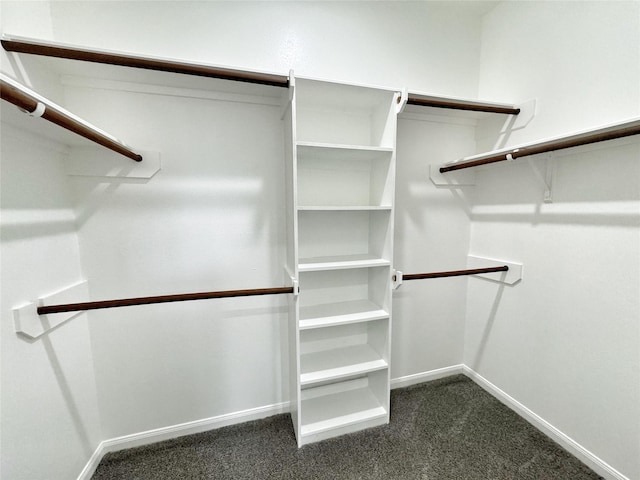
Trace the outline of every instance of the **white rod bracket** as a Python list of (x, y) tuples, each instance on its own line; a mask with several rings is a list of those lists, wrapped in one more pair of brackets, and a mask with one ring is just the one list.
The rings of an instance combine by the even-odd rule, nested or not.
[(538, 161), (534, 158), (527, 158), (527, 162), (533, 172), (536, 179), (543, 188), (544, 190), (544, 203), (553, 203), (553, 189), (556, 172), (556, 164), (553, 155), (550, 153), (544, 156), (543, 164), (543, 171), (540, 170), (537, 165)]
[(397, 92), (395, 97), (396, 105), (396, 114), (399, 114), (403, 112), (407, 104), (408, 98), (408, 90), (405, 86), (401, 92)]
[(468, 169), (449, 172), (445, 174), (440, 173), (439, 168), (440, 170), (441, 165), (429, 165), (429, 178), (434, 185), (438, 187), (444, 187), (457, 188), (467, 186), (476, 186), (476, 173), (474, 169)]
[(289, 97), (289, 102), (293, 101), (294, 94), (295, 88), (295, 77), (293, 69), (292, 69), (290, 70), (289, 71), (289, 87), (288, 91)]
[(43, 116), (46, 110), (46, 108), (45, 104), (39, 101), (38, 100), (35, 110), (31, 112), (27, 112), (29, 116), (38, 118)]
[(160, 152), (144, 150), (137, 151), (144, 157), (144, 162), (133, 162), (129, 159), (110, 150), (95, 146), (72, 146), (64, 163), (65, 173), (70, 176), (113, 178), (150, 179), (160, 172), (162, 168)]
[(299, 296), (300, 291), (299, 286), (299, 281), (292, 277), (291, 278), (293, 290), (293, 295), (295, 296)]
[(403, 272), (398, 270), (392, 270), (392, 287), (395, 291), (396, 290), (403, 284)]
[(472, 269), (505, 266), (509, 267), (508, 271), (501, 272), (478, 274), (472, 276), (482, 278), (496, 282), (503, 283), (509, 285), (513, 285), (521, 281), (523, 277), (523, 264), (499, 259), (475, 256), (469, 255), (467, 258), (467, 268)]
[(288, 80), (289, 84), (284, 95), (282, 97), (282, 110), (280, 119), (284, 120), (288, 110), (292, 108), (292, 104), (294, 100), (295, 96), (295, 85), (296, 81), (293, 69), (289, 69), (289, 75)]
[(37, 308), (41, 306), (63, 303), (78, 302), (88, 301), (88, 287), (86, 281), (82, 281), (76, 284), (59, 291), (53, 294), (41, 297), (36, 301), (13, 308), (14, 328), (16, 333), (30, 339), (37, 339), (53, 329), (84, 313), (75, 311), (44, 315), (38, 315)]

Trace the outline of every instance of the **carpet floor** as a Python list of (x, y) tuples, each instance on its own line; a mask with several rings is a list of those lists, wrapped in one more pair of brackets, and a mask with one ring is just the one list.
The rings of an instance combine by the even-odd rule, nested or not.
[(280, 415), (105, 455), (95, 473), (92, 480), (245, 479), (311, 479), (380, 480), (399, 479), (462, 480), (489, 479), (576, 480), (601, 478), (539, 431), (463, 375), (459, 375), (391, 392), (391, 424), (297, 448), (289, 415)]

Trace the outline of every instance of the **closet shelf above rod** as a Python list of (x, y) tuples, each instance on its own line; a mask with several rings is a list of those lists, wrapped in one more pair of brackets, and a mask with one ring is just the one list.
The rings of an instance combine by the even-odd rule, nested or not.
[[(508, 271), (510, 267), (504, 266), (461, 270), (425, 273), (413, 274), (406, 274), (402, 273), (401, 276), (403, 281), (423, 279), (439, 278), (448, 277), (470, 275)], [(396, 282), (398, 280), (397, 275), (394, 275), (392, 279)]]
[[(185, 62), (180, 60), (84, 47), (45, 40), (3, 34), (0, 42), (6, 51), (11, 52), (89, 62), (190, 75), (251, 83), (285, 88), (289, 88), (289, 75), (243, 70), (200, 63)], [(521, 111), (515, 105), (432, 95), (415, 92), (408, 92), (408, 104), (419, 106), (470, 111), (516, 115)]]
[(198, 63), (193, 63), (158, 57), (137, 55), (121, 52), (81, 47), (60, 43), (14, 36), (4, 34), (0, 41), (5, 51), (74, 60), (159, 71), (237, 81), (288, 88), (289, 83), (288, 76), (233, 69)]
[[(393, 288), (398, 289), (405, 281), (414, 280), (440, 278), (462, 276), (479, 275), (503, 272), (508, 272), (510, 269), (508, 265), (501, 265), (497, 266), (490, 266), (486, 267), (460, 270), (411, 274), (405, 274), (401, 271), (397, 270), (392, 275)], [(504, 281), (505, 279), (504, 273), (500, 281)], [(492, 263), (495, 261), (489, 261)]]
[(295, 294), (297, 290), (293, 287), (276, 287), (274, 288), (218, 291), (156, 296), (100, 301), (66, 304), (42, 306), (37, 308), (37, 314), (42, 315), (69, 312), (121, 307), (152, 304), (220, 298), (285, 294)]
[(446, 164), (439, 168), (440, 173), (444, 173), (504, 161), (510, 161), (522, 157), (544, 153), (626, 137), (640, 134), (640, 118), (630, 120), (611, 125), (574, 134), (522, 145), (518, 147), (467, 157), (455, 162)]
[(0, 74), (0, 86), (1, 98), (23, 110), (31, 116), (40, 117), (65, 129), (138, 162), (142, 161), (142, 156), (136, 153), (120, 141), (79, 118), (29, 89), (4, 74)]
[(409, 93), (407, 103), (408, 105), (412, 105), (459, 110), (514, 115), (518, 115), (521, 109), (516, 106), (493, 103), (442, 97)]

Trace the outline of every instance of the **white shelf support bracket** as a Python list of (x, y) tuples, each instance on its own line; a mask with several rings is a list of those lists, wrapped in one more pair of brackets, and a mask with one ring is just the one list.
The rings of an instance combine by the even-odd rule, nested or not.
[(467, 258), (467, 268), (472, 269), (497, 267), (502, 266), (508, 266), (510, 270), (502, 272), (488, 273), (477, 274), (473, 276), (487, 279), (496, 282), (513, 285), (521, 281), (523, 277), (523, 264), (505, 260), (473, 256), (469, 255)]
[(65, 163), (65, 170), (67, 175), (72, 176), (115, 178), (124, 178), (142, 180), (148, 180), (161, 171), (161, 157), (159, 152), (155, 151), (140, 150), (139, 153), (144, 157), (144, 162), (133, 162), (129, 159), (109, 150), (95, 146), (83, 147), (77, 146), (71, 148)]
[(400, 93), (398, 91), (396, 98), (396, 114), (399, 114), (403, 112), (408, 100), (408, 90), (405, 86)]
[(449, 172), (442, 174), (439, 170), (442, 165), (429, 165), (429, 176), (432, 183), (438, 187), (446, 187), (455, 188), (467, 186), (475, 186), (476, 182), (476, 173), (474, 169), (467, 169)]
[(292, 102), (294, 97), (295, 85), (295, 77), (293, 69), (289, 69), (289, 87), (288, 91), (289, 97), (289, 102)]
[(12, 309), (13, 313), (14, 325), (15, 332), (20, 335), (32, 339), (37, 339), (53, 329), (84, 313), (85, 312), (68, 312), (44, 315), (38, 315), (37, 308), (40, 306), (71, 303), (88, 301), (89, 296), (88, 291), (88, 286), (86, 281), (82, 281), (76, 284), (59, 291), (53, 294), (38, 298), (38, 300)]
[(289, 70), (289, 75), (288, 80), (289, 84), (286, 93), (283, 95), (282, 100), (283, 105), (282, 106), (281, 120), (284, 120), (288, 110), (292, 107), (292, 102), (294, 101), (295, 93), (295, 77), (293, 69)]
[[(527, 161), (536, 179), (543, 188), (544, 190), (544, 203), (553, 203), (553, 188), (555, 180), (556, 168), (556, 164), (552, 154), (545, 154), (544, 159), (527, 158)], [(537, 165), (542, 162), (543, 163), (542, 170)]]
[(403, 272), (398, 270), (393, 270), (392, 268), (392, 287), (395, 291), (396, 290), (402, 285), (403, 281)]
[(534, 118), (536, 114), (536, 107), (537, 103), (536, 99), (531, 99), (516, 105), (520, 109), (520, 113), (514, 117), (514, 121), (509, 130), (516, 130), (521, 129), (529, 125)]

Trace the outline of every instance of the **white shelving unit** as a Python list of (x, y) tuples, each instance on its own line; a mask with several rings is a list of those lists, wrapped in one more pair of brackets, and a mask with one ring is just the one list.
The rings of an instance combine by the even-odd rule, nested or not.
[(396, 121), (400, 94), (392, 90), (291, 77), (288, 107), (285, 112), (287, 139), (286, 169), (288, 212), (288, 248), (287, 271), (300, 285), (300, 294), (290, 303), (290, 357), (292, 418), (299, 446), (346, 433), (387, 423), (389, 419), (391, 309)]

